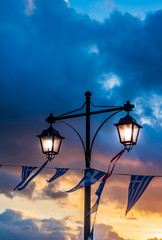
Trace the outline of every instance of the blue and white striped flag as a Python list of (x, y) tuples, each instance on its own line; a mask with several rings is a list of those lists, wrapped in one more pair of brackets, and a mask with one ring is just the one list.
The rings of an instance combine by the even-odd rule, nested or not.
[(101, 195), (99, 196), (98, 197), (95, 203), (87, 214), (88, 215), (92, 214), (96, 212), (97, 212), (98, 208)]
[(133, 175), (132, 174), (130, 183), (129, 187), (128, 202), (126, 211), (125, 215), (127, 215), (127, 214), (130, 210), (135, 204), (140, 197), (146, 189), (149, 184), (153, 178), (155, 176), (147, 176), (137, 175)]
[(56, 172), (53, 176), (53, 178), (52, 176), (49, 180), (45, 180), (49, 183), (53, 181), (61, 176), (66, 173), (69, 169), (70, 168), (57, 168)]
[(95, 203), (87, 214), (88, 215), (93, 214), (91, 213), (97, 212), (99, 203), (100, 201), (101, 196), (105, 183), (105, 182), (106, 181), (102, 180), (96, 192), (95, 193), (98, 197)]
[(23, 186), (18, 188), (19, 191), (24, 189), (38, 174), (42, 171), (50, 160), (51, 159), (48, 159), (34, 174), (27, 180)]
[(95, 224), (97, 213), (98, 208), (102, 192), (104, 188), (106, 181), (112, 174), (114, 170), (116, 164), (119, 159), (122, 155), (124, 153), (125, 149), (123, 149), (123, 150), (119, 152), (116, 156), (112, 158), (109, 164), (108, 171), (102, 179), (102, 180), (95, 194), (98, 196), (98, 197), (95, 203), (88, 213), (86, 214), (89, 215), (95, 212), (96, 212), (94, 219), (94, 221), (91, 233), (90, 234), (88, 240), (93, 240), (93, 232)]
[(102, 177), (106, 174), (105, 173), (101, 171), (94, 169), (89, 169), (85, 175), (81, 180), (75, 187), (68, 191), (65, 192), (72, 192), (77, 190), (91, 185), (95, 183)]
[(14, 191), (24, 183), (26, 179), (27, 179), (34, 169), (36, 169), (36, 167), (22, 166), (22, 180), (14, 189)]
[(118, 153), (115, 157), (113, 157), (109, 164), (108, 171), (102, 179), (102, 180), (95, 194), (98, 196), (98, 197), (95, 203), (87, 214), (88, 215), (89, 215), (95, 212), (97, 213), (98, 207), (100, 200), (103, 189), (105, 184), (107, 180), (112, 174), (114, 170), (116, 164), (119, 159), (122, 155), (124, 153), (125, 149), (124, 149)]
[(93, 227), (89, 236), (87, 240), (93, 240), (93, 238), (94, 226)]

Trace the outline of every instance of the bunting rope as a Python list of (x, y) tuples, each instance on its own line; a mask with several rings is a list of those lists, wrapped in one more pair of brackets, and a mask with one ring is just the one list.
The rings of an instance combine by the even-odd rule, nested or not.
[[(145, 176), (147, 176), (162, 177), (162, 175), (146, 174), (130, 173), (112, 173), (112, 175), (130, 176), (134, 175)], [(26, 165), (21, 165), (5, 164), (0, 164), (0, 167), (7, 167), (16, 168), (20, 168)], [(83, 171), (89, 169), (87, 168), (74, 168), (66, 167), (70, 170)], [(60, 168), (61, 167), (46, 167), (43, 169), (47, 169), (52, 170), (56, 169), (56, 170)], [(33, 166), (31, 167), (40, 168), (37, 166)], [(100, 171), (104, 172), (105, 171), (99, 170)], [(99, 169), (94, 169), (97, 170)], [(105, 173), (106, 175), (106, 172)]]

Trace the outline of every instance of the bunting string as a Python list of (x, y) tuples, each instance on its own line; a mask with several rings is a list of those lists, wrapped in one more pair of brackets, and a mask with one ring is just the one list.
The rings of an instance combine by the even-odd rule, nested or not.
[[(149, 174), (139, 174), (123, 173), (119, 173), (115, 172), (117, 173), (112, 173), (112, 175), (123, 176), (130, 176), (134, 175), (143, 176), (151, 176), (158, 177), (162, 177), (162, 175), (157, 175), (153, 174), (155, 175)], [(21, 165), (5, 164), (0, 164), (0, 167), (11, 168), (20, 168), (23, 166)], [(83, 173), (84, 171), (88, 169), (89, 168), (74, 168), (68, 167), (69, 170), (80, 171)], [(60, 167), (45, 167), (45, 169), (51, 170), (55, 170), (56, 168), (56, 170)], [(34, 166), (32, 167), (39, 168), (38, 166)], [(106, 174), (107, 173), (101, 170), (103, 172)], [(94, 169), (97, 170), (99, 169)]]

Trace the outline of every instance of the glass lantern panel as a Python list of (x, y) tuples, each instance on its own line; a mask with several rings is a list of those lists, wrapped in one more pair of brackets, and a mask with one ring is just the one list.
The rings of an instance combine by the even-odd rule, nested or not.
[(54, 147), (53, 151), (56, 153), (58, 153), (60, 147), (61, 141), (62, 139), (56, 136), (54, 136)]
[(127, 142), (129, 145), (129, 141), (130, 143), (132, 139), (132, 124), (122, 124), (124, 125), (119, 125), (118, 128), (120, 136), (121, 142)]
[(136, 144), (137, 139), (139, 130), (139, 127), (135, 125), (134, 124), (133, 133), (133, 142)]
[(47, 136), (43, 136), (45, 137), (41, 137), (43, 152), (47, 153), (45, 152), (51, 152), (53, 149), (53, 141), (52, 136), (47, 137), (49, 136)]

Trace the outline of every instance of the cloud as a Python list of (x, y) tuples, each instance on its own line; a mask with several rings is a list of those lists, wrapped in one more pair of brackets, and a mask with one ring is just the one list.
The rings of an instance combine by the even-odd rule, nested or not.
[(99, 83), (101, 83), (102, 87), (105, 91), (109, 92), (110, 95), (109, 96), (110, 99), (113, 92), (112, 90), (116, 87), (120, 87), (121, 83), (120, 79), (115, 75), (113, 74), (103, 74), (101, 78), (101, 80), (99, 80)]
[(48, 219), (26, 218), (23, 214), (23, 213), (19, 211), (15, 211), (10, 209), (6, 209), (3, 213), (0, 214), (0, 238), (5, 240), (14, 239), (20, 240), (22, 239), (26, 240), (28, 239), (35, 240), (39, 239), (40, 240), (50, 240), (54, 239), (59, 240), (66, 240), (68, 236), (72, 236), (72, 239), (77, 240), (79, 239), (74, 235), (67, 232), (72, 230), (71, 228), (67, 226), (65, 220)]
[(123, 238), (119, 237), (120, 236), (116, 233), (111, 231), (109, 231), (108, 235), (108, 239), (112, 240), (116, 239), (114, 240), (125, 240)]
[(49, 198), (54, 199), (67, 198), (68, 194), (66, 192), (62, 191), (59, 190), (59, 184), (58, 182), (56, 183), (51, 183), (44, 187), (42, 190), (43, 194), (42, 192), (42, 198), (49, 199), (47, 198), (51, 199)]
[(26, 8), (25, 12), (28, 16), (29, 15), (33, 14), (33, 12), (36, 7), (34, 4), (34, 0), (26, 0)]
[[(46, 177), (45, 175), (41, 175), (39, 176), (30, 183), (24, 190), (20, 191), (16, 190), (17, 191), (13, 191), (13, 190), (21, 180), (21, 174), (17, 176), (17, 172), (9, 171), (9, 169), (5, 170), (2, 169), (3, 167), (0, 170), (0, 178), (4, 180), (0, 182), (0, 193), (11, 199), (17, 196), (24, 197), (35, 200), (46, 199), (62, 199), (67, 198), (67, 193), (63, 191), (60, 190), (60, 185), (58, 181), (55, 185), (55, 183), (47, 184), (45, 179)], [(42, 181), (41, 186), (39, 186), (39, 181)], [(39, 188), (39, 191), (36, 191), (37, 188)], [(21, 169), (21, 167), (18, 168)]]
[(154, 93), (147, 96), (145, 98), (141, 97), (137, 97), (135, 100), (135, 103), (138, 107), (136, 111), (136, 112), (139, 116), (141, 119), (142, 124), (146, 124), (156, 128), (158, 127), (162, 127), (162, 122), (161, 124), (162, 118), (162, 97), (160, 94), (156, 94)]
[(0, 193), (6, 195), (4, 196), (8, 197), (12, 199), (12, 198), (17, 195), (23, 196), (28, 198), (31, 199), (33, 195), (35, 187), (35, 183), (33, 181), (28, 188), (27, 188), (22, 192), (14, 192), (13, 190), (17, 184), (21, 181), (21, 178), (17, 176), (17, 175), (10, 171), (6, 170), (3, 170), (1, 167), (0, 172), (0, 178), (4, 180), (0, 181)]
[[(87, 89), (91, 89), (98, 93), (102, 90), (97, 81), (105, 74), (113, 74), (122, 80), (123, 85), (119, 87), (117, 92), (120, 93), (120, 103), (125, 99), (125, 95), (132, 99), (141, 93), (140, 89), (153, 90), (157, 91), (161, 88), (160, 81), (160, 68), (159, 63), (161, 59), (160, 49), (161, 43), (161, 30), (157, 24), (161, 19), (161, 11), (153, 14), (149, 14), (146, 19), (142, 21), (128, 13), (124, 14), (118, 11), (113, 12), (111, 16), (102, 24), (92, 20), (86, 15), (77, 14), (73, 9), (68, 7), (66, 2), (56, 0), (54, 5), (53, 1), (49, 1), (48, 7), (43, 1), (34, 1), (36, 8), (30, 16), (23, 15), (24, 6), (18, 4), (19, 8), (13, 8), (13, 13), (17, 16), (14, 20), (10, 18), (6, 18), (1, 25), (1, 31), (3, 37), (1, 40), (3, 65), (10, 64), (10, 72), (4, 72), (5, 68), (2, 67), (1, 77), (7, 81), (2, 84), (5, 94), (8, 80), (12, 77), (12, 84), (9, 84), (9, 91), (13, 87), (11, 94), (3, 103), (13, 112), (16, 108), (15, 114), (39, 114), (43, 111), (48, 112), (52, 104), (49, 100), (52, 96), (53, 101), (59, 99), (60, 104), (55, 106), (55, 112), (63, 110), (62, 101), (66, 102), (65, 107), (72, 103), (76, 96)], [(84, 50), (88, 48), (93, 45), (99, 54), (89, 54)], [(69, 83), (72, 87), (72, 95), (65, 90)], [(25, 112), (22, 104), (18, 99), (24, 99)], [(49, 86), (56, 89), (54, 96)], [(8, 31), (6, 25), (11, 25), (12, 31)], [(6, 16), (10, 14), (9, 10), (5, 9)], [(14, 100), (13, 105), (9, 104), (12, 98)], [(5, 34), (8, 34), (8, 41), (6, 42)], [(29, 6), (34, 3), (32, 1), (28, 1)], [(46, 101), (42, 97), (45, 92)], [(37, 85), (39, 82), (39, 89), (37, 92)], [(21, 20), (23, 24), (16, 22)], [(49, 106), (45, 103), (49, 101)], [(114, 101), (113, 96), (110, 98)], [(156, 28), (152, 28), (155, 24)], [(46, 90), (49, 90), (47, 95)], [(18, 84), (20, 88), (16, 87)]]
[[(95, 227), (95, 237), (96, 239), (105, 240), (109, 239), (110, 240), (134, 240), (132, 239), (126, 239), (119, 236), (118, 233), (115, 232), (112, 226), (104, 224), (97, 224), (96, 222)], [(81, 227), (77, 228), (80, 230), (79, 237), (79, 239), (83, 239), (83, 228), (79, 228)]]
[[(82, 239), (83, 233), (83, 227), (78, 227), (73, 229), (67, 225), (67, 221), (76, 223), (76, 220), (80, 226), (80, 222), (74, 217), (70, 216), (63, 219), (45, 218), (44, 219), (27, 217), (23, 212), (11, 210), (12, 209), (7, 209), (0, 214), (0, 237), (5, 240), (18, 239), (22, 239), (22, 236), (25, 240), (28, 239), (37, 239), (41, 240), (49, 239), (47, 240), (54, 239), (52, 238), (62, 240), (70, 238), (70, 239), (77, 240)], [(117, 233), (115, 231), (113, 227), (109, 225), (101, 224), (95, 224), (95, 238), (103, 240), (109, 239), (116, 240), (129, 240), (122, 237)], [(73, 233), (75, 230), (75, 234)]]

